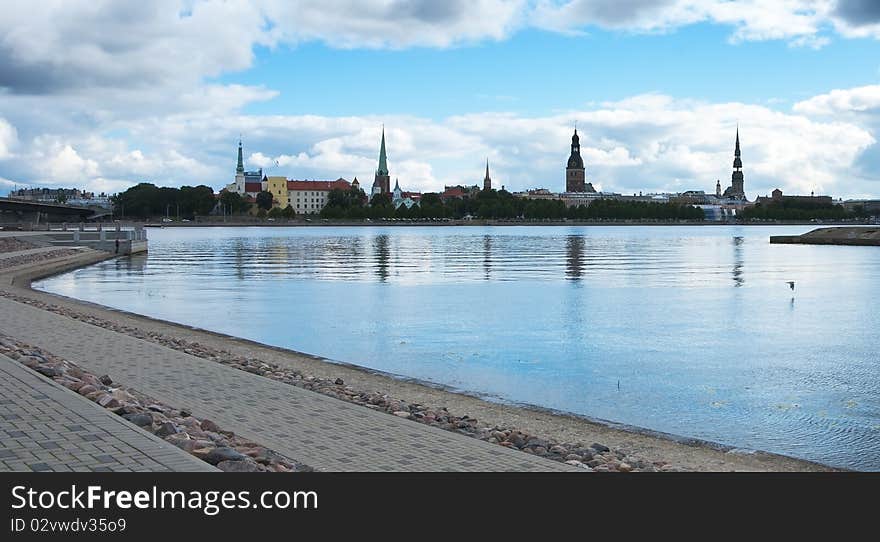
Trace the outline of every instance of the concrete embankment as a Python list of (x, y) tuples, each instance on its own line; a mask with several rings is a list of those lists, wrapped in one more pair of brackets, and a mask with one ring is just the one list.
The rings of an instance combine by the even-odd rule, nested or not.
[(880, 246), (880, 227), (830, 227), (826, 228), (819, 228), (805, 234), (793, 236), (770, 236), (770, 243), (777, 244), (805, 244), (828, 245), (875, 246)]

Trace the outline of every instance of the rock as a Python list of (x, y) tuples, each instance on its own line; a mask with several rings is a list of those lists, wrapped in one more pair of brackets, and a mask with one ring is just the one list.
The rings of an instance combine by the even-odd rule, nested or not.
[(590, 447), (600, 453), (610, 452), (610, 448), (601, 444), (595, 443), (593, 443)]
[(536, 455), (543, 455), (547, 453), (547, 449), (542, 446), (536, 446), (532, 448), (525, 448), (533, 450)]
[(526, 446), (531, 448), (535, 448), (539, 447), (547, 449), (551, 446), (547, 441), (536, 437), (531, 437), (533, 438), (528, 439), (525, 445)]
[(126, 403), (137, 402), (136, 398), (128, 392), (120, 388), (113, 391), (111, 395), (121, 403)]
[(216, 432), (214, 433), (221, 431), (218, 425), (212, 421), (208, 419), (202, 419), (200, 424), (202, 429), (207, 432)]
[(55, 367), (47, 366), (39, 366), (34, 369), (38, 372), (50, 378), (57, 377), (63, 375), (63, 371)]
[(225, 461), (242, 461), (248, 458), (247, 457), (234, 449), (229, 447), (224, 446), (211, 449), (209, 453), (205, 456), (204, 460), (214, 465), (218, 464)]
[(104, 375), (100, 377), (99, 376), (99, 381), (103, 384), (108, 386), (112, 384), (113, 382), (109, 375)]
[(334, 381), (335, 385), (341, 386), (344, 385), (344, 382), (342, 378), (338, 378)]
[(100, 405), (106, 408), (113, 408), (121, 406), (119, 401), (109, 393), (104, 393), (98, 397), (97, 402)]
[(156, 435), (160, 437), (164, 437), (176, 434), (179, 432), (178, 428), (174, 424), (170, 422), (163, 422), (155, 432)]
[(179, 411), (181, 417), (186, 418), (190, 417), (192, 415), (190, 411), (186, 409), (182, 409)]
[(132, 423), (140, 427), (145, 427), (152, 426), (153, 420), (151, 415), (144, 413), (137, 413), (133, 414), (129, 414), (122, 416)]
[(393, 415), (404, 418), (410, 418), (411, 416), (410, 412), (406, 411), (395, 411), (394, 410)]
[(563, 455), (567, 455), (568, 452), (567, 449), (559, 445), (557, 445), (550, 448), (550, 452), (556, 454)]
[(508, 441), (514, 446), (518, 448), (522, 448), (526, 443), (524, 436), (520, 431), (516, 431), (511, 433), (508, 437)]
[(29, 368), (34, 369), (42, 364), (42, 360), (32, 356), (21, 356), (18, 361)]
[(583, 464), (582, 462), (575, 460), (569, 460), (565, 461), (566, 464), (578, 467), (582, 466)]
[(631, 472), (633, 469), (633, 467), (627, 463), (623, 462), (617, 466), (617, 470), (621, 472)]
[(259, 467), (255, 462), (240, 460), (227, 460), (219, 462), (216, 466), (222, 471), (227, 472), (261, 472)]
[(576, 461), (580, 462), (584, 459), (583, 456), (576, 454), (569, 454), (565, 456), (565, 460), (568, 461)]

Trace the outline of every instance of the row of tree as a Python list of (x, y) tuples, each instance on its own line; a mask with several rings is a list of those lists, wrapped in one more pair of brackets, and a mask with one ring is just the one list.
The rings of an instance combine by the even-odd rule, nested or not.
[(435, 218), (445, 218), (460, 219), (467, 216), (489, 219), (511, 219), (520, 218), (537, 220), (544, 219), (650, 219), (703, 220), (703, 210), (692, 206), (669, 203), (634, 202), (605, 199), (596, 200), (588, 206), (568, 207), (559, 199), (531, 199), (519, 198), (504, 190), (479, 191), (469, 198), (442, 200), (439, 194), (433, 193), (422, 194), (419, 205), (394, 207), (389, 195), (377, 195), (366, 205), (367, 199), (363, 191), (353, 189), (348, 191), (334, 190), (330, 192), (327, 205), (321, 212), (321, 217), (329, 219), (400, 218), (416, 219)]
[(743, 210), (741, 217), (746, 220), (758, 219), (763, 220), (786, 220), (795, 221), (819, 219), (824, 220), (838, 220), (856, 218), (862, 218), (868, 215), (863, 208), (858, 208), (851, 212), (846, 210), (843, 206), (830, 203), (815, 202), (800, 200), (784, 200), (770, 203), (758, 203)]
[(214, 208), (216, 204), (213, 190), (210, 186), (201, 185), (194, 187), (184, 186), (180, 188), (166, 187), (157, 187), (150, 183), (141, 183), (111, 197), (114, 208), (114, 212), (117, 216), (146, 218), (161, 216), (179, 216), (191, 219), (197, 215), (208, 215)]

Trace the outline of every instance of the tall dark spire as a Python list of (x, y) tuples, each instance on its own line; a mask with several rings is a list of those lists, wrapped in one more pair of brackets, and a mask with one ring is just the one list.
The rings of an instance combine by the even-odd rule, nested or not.
[(238, 157), (237, 162), (236, 173), (239, 174), (244, 173), (243, 161), (242, 146), (241, 138), (240, 137), (238, 148)]
[(571, 141), (571, 153), (567, 163), (566, 172), (566, 192), (582, 192), (586, 191), (585, 173), (584, 163), (580, 153), (580, 144), (576, 126)]
[(487, 157), (486, 166), (486, 171), (483, 185), (483, 189), (487, 191), (491, 190), (491, 180), (489, 170), (489, 162)]
[(388, 171), (385, 140), (384, 129), (384, 125), (383, 125), (381, 142), (379, 158), (379, 165), (376, 174), (382, 176), (389, 175)]
[(740, 147), (740, 143), (738, 131), (738, 125), (737, 127), (736, 134), (735, 151), (734, 153), (735, 157), (733, 167), (738, 170), (742, 168), (741, 154)]

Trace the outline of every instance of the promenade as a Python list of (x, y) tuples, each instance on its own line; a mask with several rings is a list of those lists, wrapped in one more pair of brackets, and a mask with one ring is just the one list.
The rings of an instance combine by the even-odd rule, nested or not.
[(56, 472), (87, 471), (141, 472), (146, 471), (214, 471), (217, 469), (156, 437), (138, 428), (96, 404), (34, 372), (15, 361), (0, 355), (0, 471), (52, 471)]
[(44, 349), (71, 361), (96, 374), (109, 374), (114, 380), (176, 407), (190, 409), (195, 416), (210, 418), (225, 428), (318, 470), (345, 471), (578, 471), (571, 466), (403, 419), (225, 366), (156, 344), (84, 323), (7, 299), (0, 299), (0, 332)]

